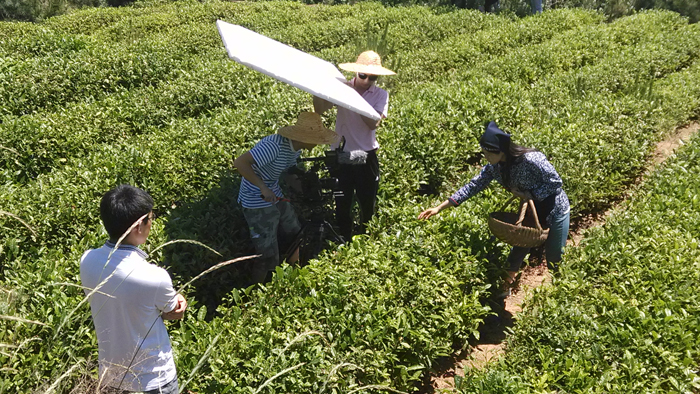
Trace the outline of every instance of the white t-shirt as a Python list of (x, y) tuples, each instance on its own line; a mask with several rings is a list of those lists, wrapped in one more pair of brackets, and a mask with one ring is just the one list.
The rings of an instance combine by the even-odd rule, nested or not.
[[(82, 286), (93, 289), (106, 279), (105, 283), (90, 297), (89, 301), (98, 341), (99, 359), (99, 372), (101, 384), (131, 391), (146, 391), (159, 388), (176, 378), (176, 370), (168, 334), (160, 313), (174, 310), (178, 304), (169, 274), (165, 270), (146, 261), (147, 254), (135, 246), (121, 245), (107, 261), (114, 244), (107, 242), (103, 247), (87, 251), (81, 258), (80, 271)], [(86, 296), (92, 290), (85, 290)]]

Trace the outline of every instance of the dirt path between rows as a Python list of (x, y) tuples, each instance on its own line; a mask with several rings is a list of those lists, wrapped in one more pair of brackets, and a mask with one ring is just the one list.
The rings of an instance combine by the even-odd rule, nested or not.
[[(534, 266), (529, 265), (523, 269), (518, 287), (511, 296), (506, 299), (505, 310), (499, 316), (488, 319), (482, 328), (480, 339), (474, 343), (472, 347), (456, 353), (440, 362), (431, 374), (429, 383), (427, 382), (420, 392), (424, 394), (443, 393), (452, 393), (457, 392), (454, 387), (454, 379), (455, 375), (464, 376), (465, 368), (475, 368), (480, 369), (504, 353), (505, 347), (506, 332), (522, 310), (523, 303), (537, 287), (551, 283), (551, 280), (545, 263)], [(623, 195), (623, 201), (635, 192), (642, 180), (648, 176), (656, 167), (674, 153), (676, 149), (690, 139), (700, 128), (700, 123), (696, 122), (682, 128), (678, 128), (664, 140), (659, 143), (649, 161), (649, 166), (634, 185)], [(586, 230), (604, 224), (607, 217), (615, 211), (620, 204), (620, 202), (603, 213), (590, 215), (572, 224), (572, 232), (568, 242), (569, 246), (577, 247), (583, 238)]]

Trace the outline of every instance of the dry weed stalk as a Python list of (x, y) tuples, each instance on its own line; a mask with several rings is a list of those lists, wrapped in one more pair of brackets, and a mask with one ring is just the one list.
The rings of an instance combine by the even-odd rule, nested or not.
[(179, 293), (185, 288), (198, 279), (207, 274), (231, 264), (250, 259), (259, 257), (262, 255), (252, 255), (248, 256), (245, 256), (234, 259), (221, 262), (213, 266), (199, 274), (179, 288), (176, 293)]
[(51, 393), (57, 388), (61, 381), (71, 374), (83, 361), (84, 360), (77, 360), (79, 361), (75, 364), (55, 381), (52, 384), (43, 394), (47, 394)]
[(224, 257), (219, 252), (205, 244), (202, 243), (198, 241), (186, 239), (179, 239), (175, 240), (172, 240), (165, 243), (161, 245), (150, 251), (150, 253), (154, 253), (159, 250), (166, 246), (173, 244), (180, 243), (186, 243), (198, 245), (203, 247), (211, 251), (221, 257)]
[(327, 376), (321, 389), (321, 392), (325, 392), (326, 388), (327, 385), (330, 380), (331, 377), (340, 369), (347, 366), (350, 366), (360, 370), (364, 372), (364, 369), (354, 364), (350, 363), (342, 363), (337, 365), (332, 369), (331, 370)]
[[(53, 283), (49, 283), (46, 285), (55, 286), (59, 286), (63, 285), (80, 288), (83, 289), (92, 291), (94, 289), (92, 288), (67, 282), (51, 282)], [(103, 292), (97, 291), (98, 294), (105, 296), (109, 298), (115, 299), (116, 297), (113, 296)]]
[(323, 340), (324, 344), (330, 348), (333, 356), (335, 355), (332, 347), (325, 337), (324, 334), (316, 330), (311, 330), (298, 335), (294, 338), (282, 351), (278, 356), (278, 360), (292, 345), (308, 336), (315, 335), (319, 336)]
[(11, 359), (10, 358), (10, 363), (12, 362), (20, 351), (26, 344), (30, 342), (37, 341), (41, 342), (42, 340), (41, 338), (37, 337), (31, 337), (33, 338), (28, 338), (22, 341), (15, 351)]
[(37, 324), (35, 325), (47, 326), (47, 324), (40, 322), (26, 319), (14, 316), (12, 316), (0, 315), (0, 319), (16, 321), (24, 323)]
[(35, 230), (28, 224), (22, 219), (18, 216), (9, 212), (4, 211), (0, 210), (0, 216), (8, 216), (17, 220), (21, 223), (28, 229), (31, 231), (32, 235), (36, 238), (37, 234)]
[(17, 151), (11, 148), (0, 145), (0, 149), (2, 149), (6, 151), (8, 151), (15, 154), (17, 156), (21, 156)]
[[(107, 388), (115, 388), (121, 390), (126, 376), (130, 374), (137, 380), (139, 380), (138, 370), (134, 369), (141, 364), (157, 358), (156, 356), (145, 356), (140, 358), (138, 362), (134, 362), (139, 348), (138, 346), (129, 365), (109, 362), (103, 364), (103, 372), (99, 377), (97, 394), (100, 394), (100, 389)], [(107, 392), (111, 393), (113, 392), (107, 389)]]
[(214, 346), (218, 341), (223, 332), (220, 332), (214, 339), (208, 347), (203, 355), (198, 361), (194, 368), (191, 370), (189, 375), (187, 379), (180, 388), (180, 392), (183, 392), (186, 386), (189, 384), (203, 364), (204, 362), (209, 356)]
[(279, 377), (291, 371), (299, 368), (306, 364), (306, 362), (304, 362), (291, 367), (285, 369), (275, 375), (267, 380), (260, 386), (259, 386), (253, 394), (256, 394), (260, 392), (260, 391), (274, 380)]

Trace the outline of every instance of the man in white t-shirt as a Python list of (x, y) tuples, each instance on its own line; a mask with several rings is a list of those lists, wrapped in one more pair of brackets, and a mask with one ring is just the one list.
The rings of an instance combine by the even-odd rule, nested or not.
[[(120, 185), (106, 193), (102, 198), (100, 208), (101, 218), (110, 238), (101, 248), (89, 250), (81, 258), (80, 269), (81, 283), (85, 286), (97, 335), (99, 356), (99, 383), (104, 392), (143, 392), (149, 394), (178, 393), (177, 375), (171, 346), (164, 320), (182, 319), (187, 305), (185, 298), (174, 290), (170, 276), (165, 270), (146, 261), (147, 254), (137, 247), (145, 242), (150, 232), (153, 218), (153, 200), (144, 190), (128, 185)], [(115, 247), (119, 239), (126, 234), (119, 246)]]

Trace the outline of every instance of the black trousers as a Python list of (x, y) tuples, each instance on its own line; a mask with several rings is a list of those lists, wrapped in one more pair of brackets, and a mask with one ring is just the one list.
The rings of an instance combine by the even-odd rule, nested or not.
[(376, 150), (368, 151), (367, 159), (365, 164), (355, 165), (342, 164), (337, 175), (338, 179), (338, 189), (342, 192), (342, 196), (336, 196), (335, 200), (336, 206), (336, 220), (340, 230), (340, 234), (346, 241), (350, 241), (353, 233), (353, 203), (356, 199), (359, 205), (361, 214), (360, 221), (362, 234), (365, 232), (365, 224), (374, 216), (376, 204), (376, 199), (379, 183), (379, 165)]
[(499, 6), (499, 0), (485, 0), (484, 11), (487, 12), (496, 12), (496, 11)]

